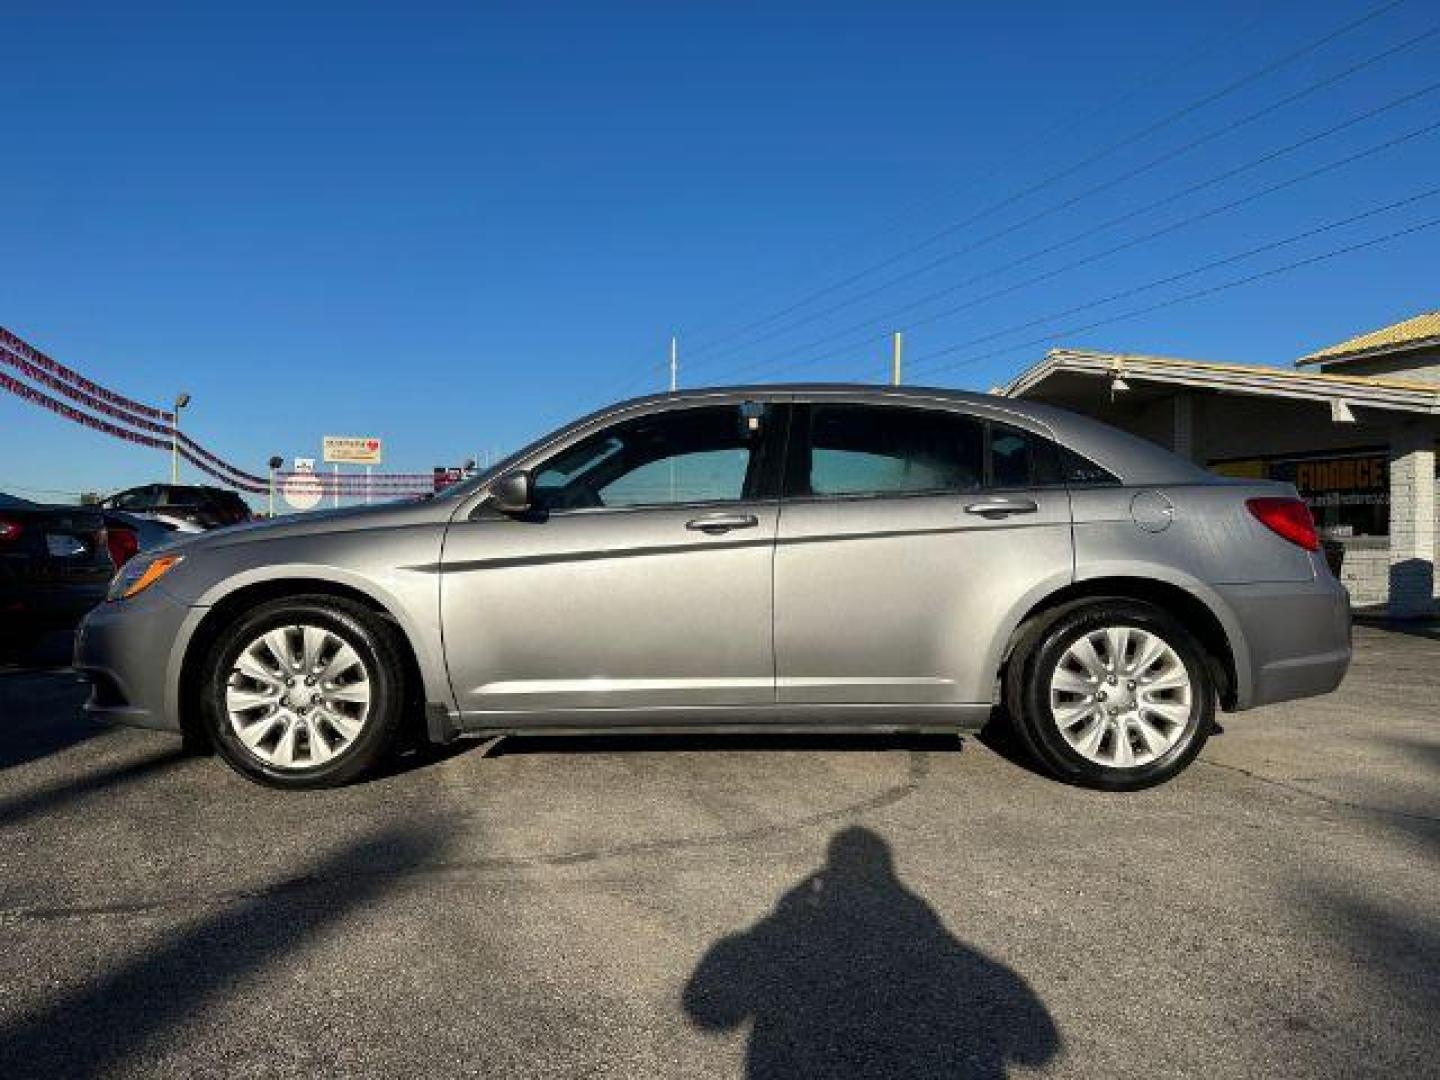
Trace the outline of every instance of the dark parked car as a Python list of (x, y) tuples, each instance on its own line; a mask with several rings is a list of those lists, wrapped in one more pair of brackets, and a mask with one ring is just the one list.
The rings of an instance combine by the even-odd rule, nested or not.
[(253, 517), (250, 509), (237, 492), (211, 486), (162, 484), (157, 483), (137, 487), (116, 493), (100, 503), (103, 508), (151, 518), (183, 527), (186, 523), (202, 530), (247, 522)]
[(92, 679), (94, 714), (210, 739), (231, 766), (261, 782), (292, 788), (340, 784), (378, 763), (406, 724), (425, 719), (430, 739), (605, 730), (958, 730), (985, 724), (1001, 705), (1034, 758), (1062, 779), (1109, 789), (1141, 788), (1175, 775), (1202, 750), (1217, 707), (1235, 711), (1327, 692), (1339, 685), (1350, 659), (1348, 597), (1325, 563), (1312, 519), (1291, 485), (1220, 478), (1154, 445), (1084, 417), (1036, 404), (936, 389), (827, 386), (773, 386), (678, 393), (622, 403), (565, 427), (429, 501), (318, 513), (208, 534), (130, 561), (76, 635), (76, 667)]
[(104, 513), (93, 507), (40, 505), (0, 493), (0, 652), (25, 651), (46, 632), (75, 625), (89, 609), (102, 602), (114, 571), (139, 549), (139, 535), (117, 522), (114, 531), (107, 529)]
[[(115, 510), (103, 510), (112, 557), (118, 568), (134, 555), (167, 545), (183, 538), (184, 534), (179, 533), (175, 526), (155, 519)], [(127, 534), (133, 534), (133, 540)]]

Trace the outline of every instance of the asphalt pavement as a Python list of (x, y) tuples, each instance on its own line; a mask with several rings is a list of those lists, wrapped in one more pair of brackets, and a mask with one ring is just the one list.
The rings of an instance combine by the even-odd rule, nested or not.
[(67, 671), (0, 670), (0, 1077), (377, 1075), (431, 1077), (1440, 1076), (1440, 630), (1359, 628), (1353, 673), (1337, 695), (1230, 717), (1190, 771), (1161, 789), (1119, 796), (1069, 788), (1029, 771), (1000, 740), (863, 738), (507, 740), (492, 749), (405, 758), (388, 775), (343, 790), (289, 796), (254, 786), (162, 734), (100, 727), (78, 711), (84, 693)]

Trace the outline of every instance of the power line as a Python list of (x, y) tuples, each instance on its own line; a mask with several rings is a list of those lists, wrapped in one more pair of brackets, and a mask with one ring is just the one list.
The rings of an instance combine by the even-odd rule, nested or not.
[(1212, 130), (1178, 147), (1165, 152), (1109, 180), (1091, 187), (958, 248), (954, 249), (904, 273), (781, 327), (772, 329), (747, 341), (729, 347), (698, 363), (703, 364), (740, 352), (787, 333), (921, 276), (985, 246), (1170, 162), (1222, 136), (1244, 127), (1301, 99), (1353, 76), (1363, 70), (1440, 34), (1440, 23), (1404, 41), (1374, 54), (1347, 68), (1315, 82), (1239, 119)]
[[(1038, 148), (1047, 148), (1055, 135), (1075, 130), (1078, 125), (1101, 115), (1140, 94), (1215, 50), (1252, 31), (1272, 13), (1264, 12), (1235, 27), (1206, 38), (1201, 42), (1173, 56), (1159, 65), (1145, 78), (1129, 83), (1125, 90), (1098, 105), (1080, 109), (1045, 127), (1021, 149), (1023, 154)], [(860, 249), (870, 237), (885, 235), (920, 210), (938, 206), (975, 187), (978, 182), (1003, 176), (1004, 166), (997, 166), (961, 185), (952, 184), (942, 192), (915, 202), (907, 209), (864, 230), (862, 239), (838, 245), (827, 251), (825, 261), (833, 260)], [(713, 320), (688, 329), (687, 336), (704, 336), (726, 320)], [(746, 292), (760, 295), (766, 290), (754, 289)]]
[(888, 267), (991, 215), (1072, 175), (1204, 108), (1266, 77), (1397, 8), (1408, 0), (1389, 0), (1347, 23), (1264, 65), (1260, 68), (1174, 111), (1064, 168), (962, 219), (882, 260), (810, 293), (782, 308), (716, 339), (696, 350), (701, 353), (804, 308), (817, 299)]
[(952, 348), (966, 347), (987, 342), (1014, 332), (1071, 315), (1208, 272), (1212, 270), (1305, 240), (1436, 196), (1440, 191), (1437, 187), (1406, 198), (1366, 210), (1358, 214), (1309, 229), (1293, 235), (1236, 253), (1160, 279), (1015, 325), (1008, 328), (972, 339)]
[[(988, 301), (1020, 291), (1202, 221), (1224, 214), (1280, 191), (1369, 158), (1440, 130), (1440, 120), (1349, 154), (1220, 205), (1212, 207), (1052, 269), (905, 323), (908, 330), (970, 309)], [(959, 283), (810, 342), (795, 351), (803, 354), (877, 323), (895, 324), (898, 316), (992, 276), (1152, 210), (1203, 187), (1207, 187), (1396, 106), (1440, 89), (1438, 83), (1354, 118), (1238, 168), (1227, 171), (1173, 195), (1155, 201), (992, 270), (977, 274)], [(776, 366), (777, 360), (767, 360), (737, 368), (736, 375)], [(845, 348), (885, 339), (889, 334), (873, 332)], [(779, 367), (793, 367), (810, 361), (801, 356), (778, 362)]]
[[(1074, 334), (1136, 318), (1164, 309), (1203, 298), (1394, 241), (1440, 225), (1440, 216), (1399, 230), (1215, 285), (1166, 299), (1153, 304), (1089, 323), (1053, 331), (1037, 338), (928, 369), (927, 374), (948, 371)], [(944, 347), (931, 353), (930, 360), (968, 348), (971, 344), (966, 342)], [(1114, 297), (1109, 297), (1081, 307), (1091, 307), (1114, 301)], [(1415, 198), (1430, 198), (1438, 192), (1433, 190)]]
[[(1318, 226), (1224, 257), (1090, 301), (1009, 326), (1003, 329), (947, 347), (931, 357), (980, 344), (1023, 330), (1101, 306), (1217, 269), (1224, 266), (1274, 250), (1440, 195), (1440, 186)], [(989, 355), (1000, 355), (1011, 350), (1007, 347), (998, 353)], [(1037, 340), (1050, 340), (1046, 337)]]

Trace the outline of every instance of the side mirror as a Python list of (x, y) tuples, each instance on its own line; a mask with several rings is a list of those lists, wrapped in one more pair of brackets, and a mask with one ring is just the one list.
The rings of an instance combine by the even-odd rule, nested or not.
[(513, 514), (524, 513), (532, 508), (534, 500), (534, 487), (532, 474), (527, 470), (520, 469), (510, 472), (491, 483), (489, 490), (489, 504), (502, 513)]

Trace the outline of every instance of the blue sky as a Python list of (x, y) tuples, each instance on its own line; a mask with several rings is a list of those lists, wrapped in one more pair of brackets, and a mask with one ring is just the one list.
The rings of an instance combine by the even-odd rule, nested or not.
[[(682, 383), (886, 376), (884, 343), (812, 342), (866, 320), (907, 331), (907, 363), (927, 381), (985, 389), (1062, 343), (1269, 364), (1435, 306), (1440, 229), (1146, 316), (1030, 345), (1036, 337), (1440, 216), (1437, 197), (1052, 324), (1042, 317), (1419, 193), (1440, 183), (1440, 134), (1432, 133), (1029, 287), (1027, 279), (1440, 120), (1440, 93), (1426, 95), (1043, 257), (1034, 252), (1430, 85), (1440, 69), (1440, 36), (1433, 36), (1123, 182), (1120, 176), (1431, 29), (1434, 5), (1410, 0), (1309, 54), (1086, 165), (1083, 161), (1373, 9), (1366, 3), (1252, 3), (434, 4), (67, 5), (8, 2), (3, 9), (0, 323), (105, 385), (159, 405), (183, 387), (195, 396), (186, 427), (210, 449), (257, 472), (269, 454), (316, 455), (322, 433), (384, 436), (389, 470), (414, 471), (517, 444), (577, 412), (626, 393), (662, 386), (669, 334), (680, 333)], [(0, 488), (107, 489), (164, 477), (166, 456), (108, 440), (0, 394)], [(974, 224), (746, 335), (734, 333), (972, 216)], [(891, 320), (888, 311), (947, 288), (948, 296)], [(970, 300), (969, 309), (910, 328), (909, 322)], [(1067, 169), (1070, 174), (998, 209), (1012, 195)], [(913, 268), (970, 246), (931, 271)]]

